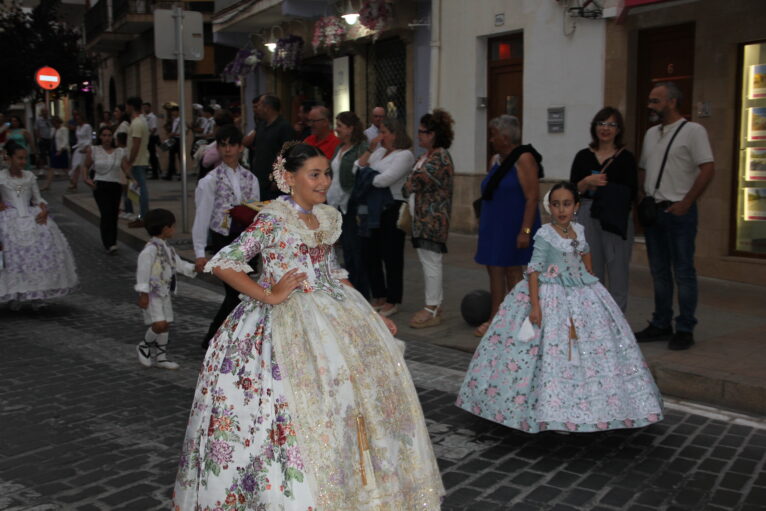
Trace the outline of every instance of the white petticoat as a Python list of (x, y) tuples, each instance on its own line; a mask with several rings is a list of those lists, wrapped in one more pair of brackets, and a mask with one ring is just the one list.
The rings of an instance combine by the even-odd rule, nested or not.
[(79, 284), (73, 254), (66, 239), (52, 218), (48, 217), (46, 224), (37, 224), (35, 218), (40, 212), (39, 207), (31, 207), (28, 216), (19, 216), (18, 211), (12, 208), (0, 212), (0, 242), (3, 248), (4, 269), (0, 270), (0, 303), (16, 300), (21, 301), (59, 297), (71, 293)]

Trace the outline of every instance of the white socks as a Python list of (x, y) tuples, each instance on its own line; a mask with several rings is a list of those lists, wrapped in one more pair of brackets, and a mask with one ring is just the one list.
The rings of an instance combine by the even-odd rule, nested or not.
[(156, 367), (167, 369), (178, 369), (179, 365), (177, 363), (167, 360), (166, 348), (168, 343), (169, 334), (165, 332), (156, 335), (157, 358), (155, 363)]
[[(169, 334), (165, 332), (157, 334), (149, 327), (146, 332), (144, 341), (137, 346), (138, 361), (145, 367), (150, 367), (153, 365), (158, 368), (171, 369), (177, 369), (180, 365), (167, 359), (167, 346), (169, 338)], [(152, 361), (152, 354), (156, 354), (156, 360)]]

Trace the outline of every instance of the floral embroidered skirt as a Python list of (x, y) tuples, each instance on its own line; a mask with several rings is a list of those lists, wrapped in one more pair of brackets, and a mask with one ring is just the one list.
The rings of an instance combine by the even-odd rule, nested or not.
[(231, 314), (212, 341), (201, 371), (185, 437), (174, 494), (175, 510), (334, 510), (363, 511), (370, 510), (439, 509), (444, 491), (415, 390), (400, 351), (384, 324), (358, 292), (348, 288), (342, 301), (322, 292), (295, 293), (283, 304), (272, 306), (246, 299)]
[(0, 270), (0, 303), (16, 300), (22, 301), (53, 298), (66, 295), (74, 291), (78, 286), (78, 279), (73, 254), (66, 239), (50, 215), (45, 224), (37, 224), (35, 218), (40, 212), (39, 208), (31, 207), (28, 216), (21, 217), (15, 209), (10, 208), (0, 212), (0, 240), (4, 265), (4, 269)]
[(535, 337), (526, 341), (517, 340), (518, 331), (530, 311), (528, 284), (524, 279), (507, 295), (475, 353), (460, 391), (457, 406), (482, 417), (510, 427), (532, 433), (548, 430), (587, 432), (623, 428), (642, 427), (662, 419), (662, 399), (633, 334), (622, 313), (601, 283), (576, 287), (540, 283), (539, 296), (542, 315), (542, 328), (535, 327)]

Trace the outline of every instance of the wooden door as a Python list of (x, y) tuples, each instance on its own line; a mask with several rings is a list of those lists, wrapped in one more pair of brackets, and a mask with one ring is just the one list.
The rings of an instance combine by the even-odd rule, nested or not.
[(695, 27), (694, 23), (683, 24), (639, 31), (637, 78), (638, 76), (636, 120), (636, 150), (641, 151), (643, 137), (647, 129), (652, 126), (648, 119), (647, 99), (650, 92), (656, 83), (666, 81), (673, 81), (682, 91), (683, 99), (679, 106), (680, 113), (687, 119), (691, 119), (692, 109), (694, 65), (694, 49)]
[[(488, 89), (487, 122), (500, 115), (507, 114), (516, 116), (523, 123), (523, 33), (489, 39), (488, 53)], [(488, 157), (492, 156), (492, 151), (488, 144)]]

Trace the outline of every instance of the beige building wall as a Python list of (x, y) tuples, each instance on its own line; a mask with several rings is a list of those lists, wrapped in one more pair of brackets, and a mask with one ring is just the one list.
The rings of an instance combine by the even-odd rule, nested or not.
[[(491, 37), (523, 32), (524, 49), (523, 78), (523, 143), (532, 143), (542, 153), (546, 177), (557, 179), (568, 178), (570, 166), (576, 152), (587, 145), (589, 138), (588, 127), (592, 116), (603, 106), (604, 88), (604, 43), (606, 20), (571, 19), (561, 2), (530, 0), (484, 0), (480, 2), (467, 2), (463, 0), (442, 0), (440, 9), (439, 58), (438, 72), (434, 79), (439, 81), (437, 98), (432, 98), (432, 104), (447, 109), (455, 119), (455, 141), (450, 151), (453, 157), (457, 174), (453, 201), (452, 230), (466, 232), (475, 232), (476, 224), (471, 203), (479, 196), (480, 184), (487, 170), (487, 124), (489, 120), (487, 110), (479, 106), (479, 98), (488, 96), (488, 42)], [(548, 133), (548, 108), (565, 107), (565, 133)]]
[[(701, 275), (762, 285), (766, 285), (766, 260), (730, 256), (730, 223), (732, 219), (732, 191), (737, 170), (735, 164), (737, 119), (738, 47), (740, 43), (766, 39), (766, 11), (763, 0), (743, 0), (725, 3), (715, 0), (702, 0), (630, 12), (621, 26), (610, 20), (607, 25), (605, 64), (608, 71), (605, 75), (605, 103), (620, 107), (626, 114), (626, 139), (632, 151), (635, 138), (635, 115), (646, 115), (644, 98), (636, 98), (636, 63), (638, 30), (695, 22), (694, 98), (690, 98), (693, 105), (702, 102), (710, 102), (711, 117), (699, 118), (695, 105), (692, 120), (704, 126), (708, 132), (714, 155), (716, 173), (713, 181), (700, 202), (699, 233), (697, 239), (697, 270)], [(638, 244), (634, 252), (636, 262), (646, 265), (646, 253), (642, 244)]]
[(155, 59), (151, 57), (142, 60), (138, 66), (140, 78), (139, 79), (139, 87), (138, 94), (142, 99), (142, 101), (150, 101), (155, 108), (153, 98), (155, 95), (156, 85), (154, 82), (157, 74), (152, 72)]

